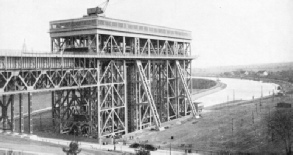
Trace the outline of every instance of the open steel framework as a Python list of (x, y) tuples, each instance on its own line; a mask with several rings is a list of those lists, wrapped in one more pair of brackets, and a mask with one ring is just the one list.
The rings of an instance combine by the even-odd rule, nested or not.
[[(191, 101), (190, 93), (191, 89), (191, 62), (195, 57), (191, 55), (191, 32), (187, 31), (132, 22), (94, 16), (87, 16), (82, 18), (50, 22), (51, 53), (41, 53), (35, 54), (29, 53), (0, 55), (0, 87), (1, 101), (0, 99), (2, 129), (15, 131), (14, 96), (18, 95), (19, 105), (19, 132), (24, 133), (23, 108), (23, 94), (28, 94), (28, 113), (29, 133), (33, 132), (31, 112), (32, 112), (32, 93), (43, 91), (51, 91), (52, 114), (54, 126), (59, 133), (66, 133), (78, 126), (82, 134), (100, 137), (124, 134), (151, 126), (161, 127), (161, 123), (191, 114), (197, 115), (196, 106)], [(10, 107), (10, 115), (7, 114)]]

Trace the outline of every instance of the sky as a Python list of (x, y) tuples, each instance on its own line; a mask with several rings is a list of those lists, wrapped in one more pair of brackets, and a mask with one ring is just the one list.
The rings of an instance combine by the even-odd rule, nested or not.
[[(244, 65), (266, 63), (288, 62), (293, 61), (293, 0), (110, 0), (106, 13), (107, 17), (127, 20), (175, 28), (184, 29), (192, 31), (192, 54), (200, 56), (193, 62), (193, 66), (201, 68), (217, 66)], [(35, 51), (50, 51), (49, 21), (74, 18), (79, 18), (86, 14), (86, 8), (95, 7), (106, 0), (52, 0), (48, 1), (44, 0), (0, 0), (0, 49), (21, 49), (25, 41), (27, 49)]]

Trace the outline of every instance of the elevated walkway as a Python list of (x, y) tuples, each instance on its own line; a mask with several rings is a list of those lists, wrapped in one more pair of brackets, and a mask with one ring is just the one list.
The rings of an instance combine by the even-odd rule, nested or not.
[(109, 54), (100, 54), (92, 53), (72, 52), (67, 52), (63, 54), (58, 53), (40, 52), (36, 53), (34, 52), (30, 52), (22, 53), (21, 50), (0, 50), (1, 55), (0, 57), (31, 57), (50, 58), (63, 58), (61, 57), (68, 58), (101, 58), (110, 59), (108, 58), (117, 59), (129, 59), (131, 60), (136, 59), (151, 60), (149, 59), (169, 60), (190, 60), (195, 59), (199, 56), (193, 55), (176, 55), (156, 54), (141, 54), (121, 53), (116, 52)]

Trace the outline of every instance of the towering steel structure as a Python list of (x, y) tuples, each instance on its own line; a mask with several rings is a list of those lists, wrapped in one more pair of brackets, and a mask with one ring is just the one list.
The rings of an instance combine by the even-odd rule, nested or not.
[[(22, 97), (25, 93), (29, 95), (28, 105), (29, 109), (28, 114), (30, 126), (29, 133), (33, 131), (31, 112), (32, 112), (32, 93), (43, 91), (50, 91), (52, 96), (52, 108), (53, 124), (60, 133), (69, 132), (74, 127), (78, 126), (83, 134), (100, 137), (126, 133), (152, 126), (160, 127), (161, 123), (191, 114), (196, 116), (197, 112), (195, 105), (192, 103), (190, 94), (191, 88), (191, 62), (193, 58), (190, 45), (191, 39), (191, 32), (189, 31), (108, 18), (94, 15), (89, 15), (81, 18), (56, 21), (50, 21), (51, 53), (41, 53), (35, 54), (23, 53), (19, 55), (9, 54), (0, 56), (0, 93), (2, 97), (0, 104), (2, 110), (0, 119), (5, 130), (15, 131), (14, 119), (14, 96), (18, 93), (19, 105), (19, 132), (23, 133), (23, 108)], [(11, 111), (9, 117), (8, 112), (9, 106)]]

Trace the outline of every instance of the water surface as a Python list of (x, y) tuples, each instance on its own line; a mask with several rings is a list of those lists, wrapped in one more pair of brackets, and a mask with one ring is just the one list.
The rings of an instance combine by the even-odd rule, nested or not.
[[(265, 96), (272, 95), (273, 92), (276, 93), (279, 91), (277, 89), (278, 85), (273, 83), (264, 83), (260, 81), (245, 80), (241, 79), (225, 78), (220, 78), (221, 82), (228, 84), (226, 88), (220, 91), (200, 98), (195, 101), (200, 103), (206, 107), (222, 103), (229, 101), (238, 100), (252, 100), (252, 98), (260, 98), (261, 96)], [(205, 79), (209, 79), (216, 80), (216, 78), (206, 78), (205, 76)]]

